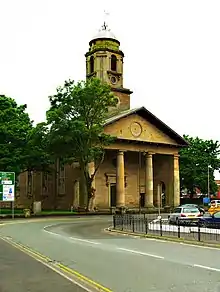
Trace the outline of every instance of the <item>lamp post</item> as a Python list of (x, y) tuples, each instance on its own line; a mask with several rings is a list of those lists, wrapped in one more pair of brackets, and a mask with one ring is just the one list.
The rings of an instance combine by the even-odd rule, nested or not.
[(207, 187), (207, 193), (209, 199), (210, 197), (210, 174), (209, 170), (211, 167), (211, 165), (208, 165), (208, 169), (207, 182), (208, 186), (207, 184), (208, 189)]
[(157, 189), (157, 193), (158, 207), (158, 219), (161, 219), (161, 201), (162, 197), (161, 188), (161, 184), (162, 183), (158, 184)]

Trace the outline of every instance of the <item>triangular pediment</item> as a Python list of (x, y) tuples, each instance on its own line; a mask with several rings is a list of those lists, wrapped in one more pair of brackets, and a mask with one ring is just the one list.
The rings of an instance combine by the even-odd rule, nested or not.
[(173, 145), (180, 146), (186, 146), (187, 142), (180, 136), (152, 114), (143, 107), (136, 110), (130, 110), (126, 112), (123, 112), (118, 115), (108, 119), (105, 124), (104, 131), (105, 133), (116, 137), (119, 139), (148, 142), (149, 143), (156, 143)]

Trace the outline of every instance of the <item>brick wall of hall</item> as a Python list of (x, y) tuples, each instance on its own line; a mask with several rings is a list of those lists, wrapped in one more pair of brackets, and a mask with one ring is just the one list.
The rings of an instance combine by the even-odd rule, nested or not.
[[(55, 178), (52, 174), (45, 183), (45, 179), (42, 173), (34, 173), (32, 180), (32, 194), (29, 193), (28, 188), (28, 174), (24, 173), (20, 175), (19, 184), (20, 190), (18, 193), (18, 197), (16, 200), (16, 206), (20, 208), (29, 208), (33, 201), (33, 197), (37, 201), (42, 201), (42, 209), (54, 209), (56, 204), (56, 209), (68, 210), (73, 205), (74, 191), (74, 182), (79, 179), (79, 168), (73, 165), (65, 165), (65, 174), (63, 180), (65, 186), (56, 197)], [(143, 155), (140, 164), (139, 153), (128, 151), (124, 153), (126, 185), (125, 190), (125, 196), (126, 206), (131, 207), (139, 207), (139, 193), (145, 193), (145, 159)], [(96, 193), (96, 199), (95, 201), (98, 208), (110, 208), (110, 185), (116, 183), (116, 157), (117, 151), (113, 150), (108, 150), (106, 153), (104, 162), (100, 167), (96, 175), (95, 181)], [(156, 205), (157, 197), (157, 184), (162, 180), (166, 186), (166, 193), (169, 194), (169, 203), (172, 204), (173, 192), (173, 155), (153, 155), (154, 181), (154, 202)], [(139, 165), (141, 165), (141, 168), (139, 172)]]
[(46, 209), (50, 210), (55, 209), (69, 210), (73, 204), (74, 190), (74, 186), (75, 180), (79, 179), (79, 169), (73, 165), (65, 165), (64, 169), (65, 169), (63, 177), (63, 185), (62, 190), (58, 191), (56, 196), (55, 174), (53, 173), (45, 176), (45, 174), (40, 172), (34, 173), (31, 178), (31, 185), (29, 188), (30, 179), (27, 172), (22, 173), (19, 177), (19, 190), (17, 193), (17, 198), (14, 205), (18, 208), (29, 208), (33, 201), (41, 201), (42, 205), (42, 209)]

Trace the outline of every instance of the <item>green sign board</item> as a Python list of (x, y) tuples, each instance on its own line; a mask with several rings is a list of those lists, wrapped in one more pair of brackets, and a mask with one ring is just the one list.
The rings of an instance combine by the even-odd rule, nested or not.
[(13, 201), (14, 201), (15, 197), (15, 173), (13, 172), (0, 172), (0, 201), (8, 202)]

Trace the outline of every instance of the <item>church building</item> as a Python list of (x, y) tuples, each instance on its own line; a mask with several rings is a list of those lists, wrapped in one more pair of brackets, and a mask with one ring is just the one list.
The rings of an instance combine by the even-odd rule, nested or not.
[[(107, 147), (104, 160), (96, 174), (93, 185), (96, 190), (94, 204), (99, 210), (124, 207), (151, 209), (158, 206), (169, 207), (178, 206), (180, 202), (179, 150), (189, 144), (184, 139), (144, 107), (130, 109), (130, 101), (132, 90), (123, 87), (123, 74), (124, 54), (120, 47), (120, 43), (105, 23), (98, 33), (89, 43), (89, 51), (85, 54), (86, 60), (86, 78), (94, 76), (110, 84), (113, 92), (118, 99), (117, 108), (112, 110), (110, 117), (105, 121), (104, 132), (117, 137), (116, 141)], [(72, 208), (82, 207), (85, 203), (80, 195), (80, 173), (78, 163), (62, 166), (57, 165), (58, 176), (44, 173), (25, 173), (20, 176), (20, 191), (16, 202), (18, 207), (27, 207), (32, 201), (41, 201), (43, 209), (59, 209), (66, 210)], [(94, 170), (94, 163), (90, 163), (91, 174)]]

